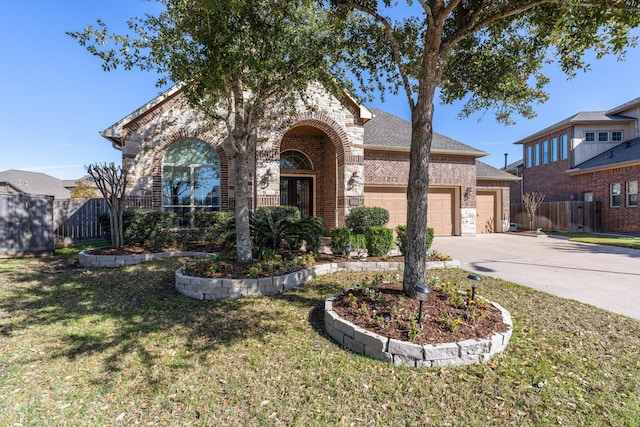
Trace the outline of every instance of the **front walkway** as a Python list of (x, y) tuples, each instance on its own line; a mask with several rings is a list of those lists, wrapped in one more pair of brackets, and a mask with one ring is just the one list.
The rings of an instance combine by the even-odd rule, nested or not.
[(570, 242), (566, 238), (546, 237), (531, 237), (507, 233), (478, 235), (474, 237), (436, 237), (432, 249), (451, 255), (453, 259), (459, 260), (461, 268), (484, 275), (496, 277), (559, 296), (576, 300), (640, 320), (640, 250)]

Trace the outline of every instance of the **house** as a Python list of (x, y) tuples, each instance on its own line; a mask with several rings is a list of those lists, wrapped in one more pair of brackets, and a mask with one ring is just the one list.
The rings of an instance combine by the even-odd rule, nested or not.
[(54, 196), (55, 199), (70, 199), (71, 190), (76, 184), (72, 181), (61, 180), (43, 173), (15, 170), (10, 170), (0, 171), (0, 193), (7, 193), (11, 194), (18, 193), (37, 195), (47, 195)]
[(638, 182), (640, 178), (640, 98), (635, 99), (607, 111), (593, 111), (581, 112), (514, 143), (522, 145), (524, 162), (522, 188), (523, 193), (538, 192), (545, 195), (545, 201), (572, 201), (576, 200), (601, 202), (601, 216), (602, 230), (607, 232), (640, 233), (640, 210), (638, 206)]
[[(351, 208), (361, 205), (382, 206), (390, 211), (390, 227), (406, 223), (406, 191), (408, 180), (411, 127), (409, 122), (381, 110), (365, 108), (347, 94), (338, 98), (317, 85), (310, 85), (307, 98), (311, 104), (298, 102), (295, 113), (284, 117), (276, 112), (267, 112), (267, 118), (257, 135), (258, 147), (251, 168), (257, 205), (296, 205), (304, 214), (323, 217), (328, 228), (343, 226), (345, 216)], [(128, 196), (152, 196), (153, 208), (183, 213), (192, 210), (229, 210), (234, 208), (233, 163), (225, 147), (230, 137), (224, 123), (206, 126), (201, 112), (188, 107), (178, 87), (174, 87), (101, 132), (122, 154), (123, 163), (130, 166)], [(428, 222), (438, 235), (474, 235), (479, 232), (502, 232), (508, 228), (509, 198), (509, 183), (518, 178), (476, 160), (488, 154), (442, 135), (434, 134), (431, 159)]]

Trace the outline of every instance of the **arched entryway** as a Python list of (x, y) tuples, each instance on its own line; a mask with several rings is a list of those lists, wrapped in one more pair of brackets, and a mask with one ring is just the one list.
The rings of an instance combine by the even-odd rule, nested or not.
[(280, 205), (296, 205), (304, 216), (314, 215), (323, 218), (328, 229), (337, 226), (337, 158), (335, 146), (330, 137), (321, 129), (308, 125), (299, 125), (292, 128), (283, 136), (280, 146)]

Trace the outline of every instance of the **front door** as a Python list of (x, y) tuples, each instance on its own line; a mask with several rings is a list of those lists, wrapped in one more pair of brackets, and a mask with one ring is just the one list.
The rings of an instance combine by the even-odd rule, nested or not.
[(313, 208), (313, 185), (312, 178), (308, 177), (281, 177), (280, 184), (280, 206), (297, 206), (303, 218), (314, 215)]

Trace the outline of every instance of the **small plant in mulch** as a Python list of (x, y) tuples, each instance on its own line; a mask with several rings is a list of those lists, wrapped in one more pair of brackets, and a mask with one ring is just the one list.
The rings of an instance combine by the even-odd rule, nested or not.
[(436, 278), (431, 280), (432, 291), (423, 305), (422, 323), (418, 323), (419, 303), (416, 299), (405, 297), (399, 273), (387, 272), (367, 276), (366, 280), (354, 284), (353, 288), (336, 299), (333, 303), (333, 310), (341, 317), (359, 326), (383, 336), (423, 344), (433, 344), (462, 341), (468, 339), (485, 339), (498, 332), (506, 332), (509, 327), (503, 323), (502, 313), (477, 294), (475, 300), (471, 300), (461, 286), (450, 282), (442, 283)]

